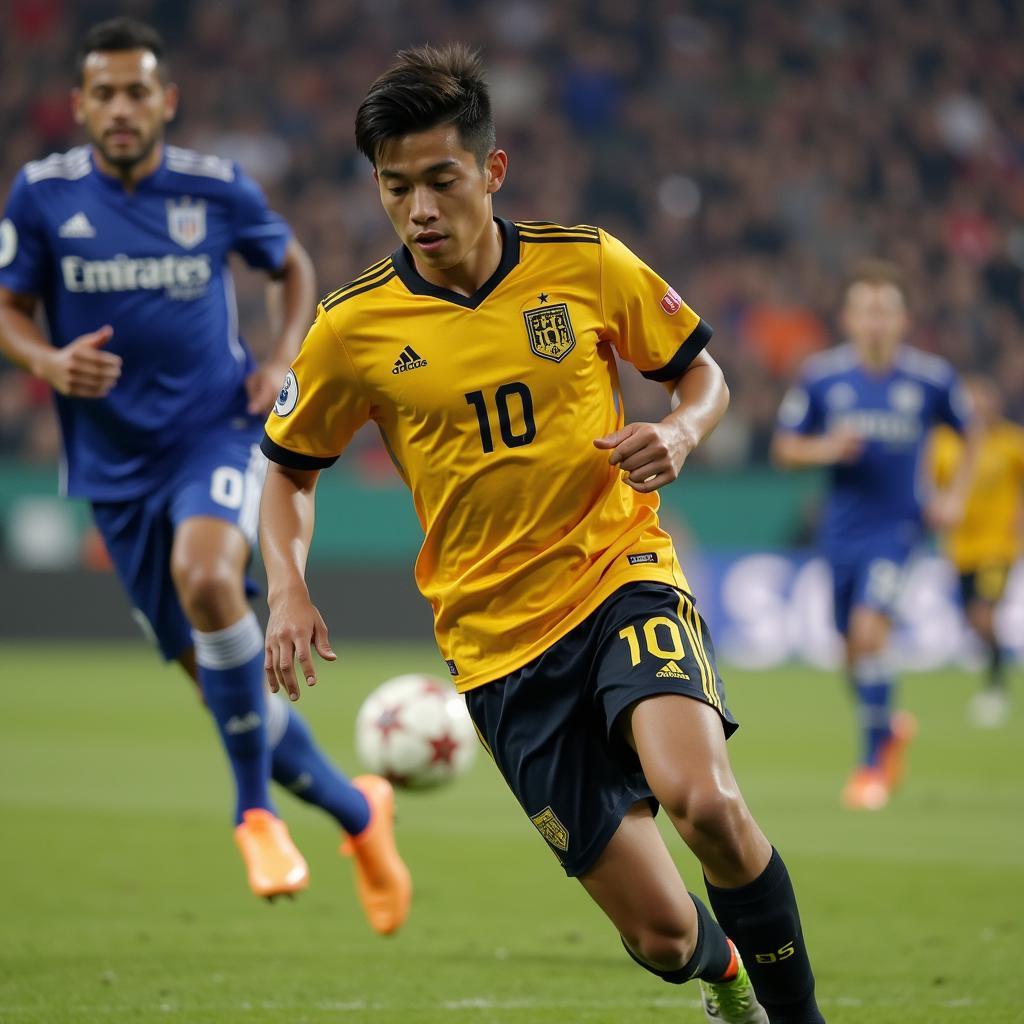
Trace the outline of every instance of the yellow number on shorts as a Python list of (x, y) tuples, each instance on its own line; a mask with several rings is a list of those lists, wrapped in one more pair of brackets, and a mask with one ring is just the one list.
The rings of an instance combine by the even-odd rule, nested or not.
[[(683, 658), (685, 651), (678, 626), (673, 619), (663, 616), (656, 616), (647, 620), (643, 626), (644, 642), (648, 653), (663, 661)], [(641, 652), (637, 628), (629, 625), (618, 633), (619, 638), (626, 640), (630, 651), (631, 664), (634, 668), (640, 664)], [(671, 648), (662, 648), (657, 630), (664, 626), (668, 631)]]

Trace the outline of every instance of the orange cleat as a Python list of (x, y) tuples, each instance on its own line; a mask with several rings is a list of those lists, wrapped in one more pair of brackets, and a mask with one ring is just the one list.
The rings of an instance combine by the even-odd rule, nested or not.
[(292, 895), (307, 888), (309, 876), (306, 862), (292, 841), (285, 823), (268, 810), (256, 808), (244, 811), (243, 822), (235, 828), (235, 839), (246, 865), (249, 885), (254, 894), (271, 900), (278, 895)]
[(889, 793), (882, 770), (863, 766), (855, 770), (842, 791), (841, 799), (844, 806), (854, 810), (879, 810), (888, 803)]
[(884, 778), (887, 788), (891, 792), (901, 784), (905, 773), (905, 760), (908, 747), (916, 735), (918, 728), (916, 717), (909, 711), (901, 710), (893, 713), (890, 720), (891, 735), (882, 746), (880, 753), (879, 766)]
[(353, 779), (353, 783), (366, 797), (370, 806), (370, 820), (365, 829), (356, 836), (346, 837), (340, 848), (341, 854), (354, 857), (357, 891), (369, 923), (379, 934), (386, 935), (396, 932), (408, 916), (412, 894), (412, 884), (410, 872), (398, 853), (393, 833), (394, 793), (391, 784), (384, 778), (374, 775), (363, 775)]

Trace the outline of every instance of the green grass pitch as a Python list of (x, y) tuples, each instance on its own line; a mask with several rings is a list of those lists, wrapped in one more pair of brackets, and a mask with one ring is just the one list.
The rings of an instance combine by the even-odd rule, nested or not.
[[(576, 883), (568, 882), (482, 752), (471, 774), (442, 792), (401, 795), (399, 837), (417, 885), (412, 917), (403, 933), (387, 941), (370, 933), (355, 902), (348, 863), (336, 855), (337, 837), (328, 821), (282, 793), (278, 802), (311, 866), (312, 888), (297, 901), (266, 905), (249, 896), (229, 830), (229, 784), (212, 728), (183, 679), (142, 647), (0, 645), (5, 700), (0, 726), (0, 1020), (6, 1024), (85, 1024), (162, 1021), (189, 1024), (364, 1022), (368, 1024), (640, 1024), (702, 1020), (693, 989), (666, 986), (635, 968), (621, 952), (613, 932)], [(1007, 1024), (1024, 1020), (1024, 985), (1019, 961), (1024, 949), (1024, 714), (1001, 731), (980, 732), (965, 725), (964, 708), (975, 682), (963, 672), (909, 678), (903, 695), (922, 723), (906, 787), (883, 813), (854, 815), (838, 808), (838, 795), (854, 745), (849, 712), (837, 677), (802, 669), (764, 673), (726, 673), (732, 705), (744, 726), (730, 745), (738, 776), (756, 816), (784, 854), (796, 881), (824, 1010), (830, 1024)], [(403, 671), (439, 669), (431, 648), (340, 645), (341, 660), (300, 703), (322, 741), (351, 770), (353, 712), (373, 684)], [(676, 840), (680, 866), (693, 888), (700, 880), (693, 861)]]

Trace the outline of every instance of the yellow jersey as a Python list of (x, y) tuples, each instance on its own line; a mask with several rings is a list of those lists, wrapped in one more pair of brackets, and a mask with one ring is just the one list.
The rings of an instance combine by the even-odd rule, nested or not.
[[(1021, 552), (1021, 532), (1024, 527), (1024, 430), (1004, 419), (983, 434), (976, 467), (971, 481), (963, 520), (943, 538), (943, 544), (949, 558), (961, 573), (972, 572), (987, 566), (1012, 564)], [(963, 441), (949, 428), (939, 428), (932, 439), (932, 476), (941, 487), (952, 480), (963, 454)]]
[(669, 536), (658, 526), (658, 495), (636, 493), (592, 442), (624, 425), (614, 351), (655, 381), (674, 382), (707, 344), (712, 331), (669, 286), (623, 244), (597, 227), (497, 220), (503, 239), (503, 257), (493, 276), (470, 298), (424, 281), (404, 246), (325, 298), (267, 422), (263, 450), (270, 460), (305, 470), (330, 466), (362, 423), (372, 419), (411, 495), (425, 537), (414, 568), (417, 585), (432, 607), (437, 643), (460, 692), (501, 677), (530, 662), (581, 622), (620, 586), (635, 580), (655, 580), (687, 589)]

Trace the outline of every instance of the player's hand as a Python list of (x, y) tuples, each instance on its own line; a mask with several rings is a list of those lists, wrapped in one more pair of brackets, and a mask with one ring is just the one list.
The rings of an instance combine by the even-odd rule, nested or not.
[(80, 336), (62, 348), (51, 349), (39, 369), (39, 375), (57, 392), (66, 396), (80, 398), (103, 398), (112, 390), (121, 375), (122, 367), (122, 358), (101, 348), (113, 337), (113, 327), (106, 325), (97, 330)]
[(296, 592), (270, 602), (271, 611), (265, 638), (265, 672), (271, 692), (278, 693), (283, 687), (292, 701), (298, 700), (300, 695), (295, 669), (296, 659), (307, 685), (314, 686), (317, 680), (312, 654), (313, 650), (325, 661), (334, 662), (337, 657), (330, 644), (327, 627), (321, 615), (305, 593)]
[(821, 461), (826, 465), (852, 462), (857, 460), (863, 451), (864, 443), (860, 436), (847, 427), (839, 427), (821, 436), (819, 440), (820, 444)]
[(598, 449), (611, 450), (609, 463), (620, 468), (625, 473), (625, 483), (640, 493), (651, 492), (676, 479), (695, 443), (683, 430), (671, 423), (655, 423), (641, 422), (629, 424), (593, 442)]
[(931, 529), (938, 531), (946, 531), (958, 525), (964, 516), (964, 501), (960, 495), (947, 490), (934, 495), (927, 503), (924, 510), (925, 520)]
[(269, 362), (257, 369), (247, 377), (245, 384), (248, 397), (248, 411), (250, 415), (266, 415), (274, 405), (289, 367), (287, 363)]

